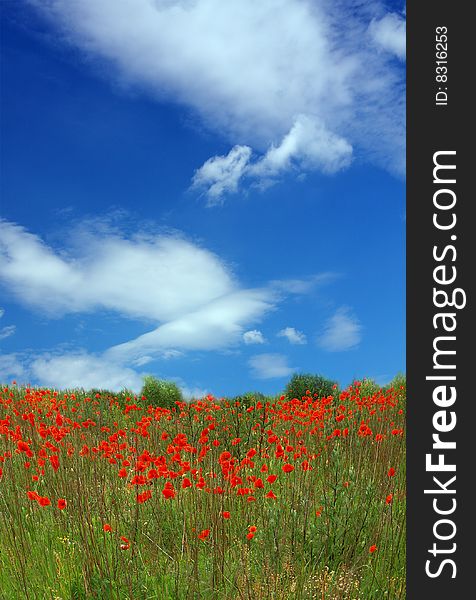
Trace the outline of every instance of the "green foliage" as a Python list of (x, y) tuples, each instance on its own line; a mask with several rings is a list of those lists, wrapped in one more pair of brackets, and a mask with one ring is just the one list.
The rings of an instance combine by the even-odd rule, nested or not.
[(85, 585), (83, 577), (78, 577), (71, 582), (70, 595), (71, 600), (87, 600), (90, 598), (113, 598), (112, 591), (110, 584), (107, 580), (103, 580), (98, 573), (93, 573), (87, 582), (87, 586)]
[(398, 373), (392, 380), (385, 388), (385, 391), (392, 388), (397, 394), (399, 401), (406, 400), (406, 375), (402, 373)]
[(141, 391), (141, 396), (145, 397), (147, 404), (155, 405), (170, 409), (176, 408), (176, 402), (183, 400), (182, 394), (176, 383), (160, 379), (150, 375), (144, 377), (144, 384)]
[(380, 385), (379, 385), (372, 379), (364, 378), (361, 383), (360, 390), (360, 396), (369, 398), (371, 397), (382, 389)]
[(336, 382), (328, 379), (321, 375), (305, 374), (295, 374), (291, 379), (287, 385), (285, 391), (286, 396), (290, 399), (296, 398), (301, 399), (309, 391), (312, 395), (317, 393), (319, 397), (324, 397), (337, 394), (339, 390), (333, 388), (338, 384)]
[(273, 402), (274, 400), (268, 396), (260, 392), (245, 392), (244, 394), (233, 397), (229, 402), (240, 402), (240, 407), (247, 408), (251, 406), (255, 406), (260, 401), (263, 405), (267, 402)]
[(98, 393), (101, 398), (116, 397), (117, 394), (111, 390), (99, 388), (92, 388), (90, 389), (85, 391), (84, 394), (85, 394), (89, 397), (94, 398)]

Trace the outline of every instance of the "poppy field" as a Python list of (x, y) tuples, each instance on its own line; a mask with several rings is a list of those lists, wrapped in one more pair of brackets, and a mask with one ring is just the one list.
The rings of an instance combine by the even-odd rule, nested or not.
[(7, 599), (158, 599), (162, 600), (215, 599), (404, 600), (405, 594), (405, 388), (391, 387), (366, 395), (360, 381), (343, 390), (322, 398), (309, 389), (301, 399), (284, 396), (248, 404), (211, 397), (179, 403), (172, 409), (149, 405), (145, 397), (33, 388), (8, 385), (0, 391), (0, 597)]

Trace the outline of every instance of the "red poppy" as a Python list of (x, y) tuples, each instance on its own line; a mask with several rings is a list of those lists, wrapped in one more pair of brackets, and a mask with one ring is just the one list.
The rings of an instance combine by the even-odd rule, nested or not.
[(277, 496), (272, 492), (274, 491), (270, 491), (266, 494), (266, 498), (275, 499), (277, 499)]
[(65, 499), (60, 498), (59, 500), (58, 498), (57, 505), (58, 509), (63, 510), (66, 508), (67, 503)]
[(257, 527), (253, 525), (252, 526), (248, 526), (250, 527), (248, 528), (251, 533), (253, 533), (257, 531)]
[(51, 503), (50, 499), (47, 497), (40, 497), (38, 501), (39, 505), (44, 507), (50, 505)]
[(223, 511), (222, 515), (224, 519), (229, 519), (231, 516), (230, 512), (228, 511)]
[(184, 489), (192, 486), (192, 483), (189, 478), (185, 477), (182, 482), (182, 488)]
[(253, 539), (254, 535), (255, 534), (251, 532), (247, 534), (246, 538), (249, 540)]
[(277, 475), (269, 475), (267, 478), (267, 482), (271, 484), (275, 482), (277, 478)]
[(391, 467), (388, 472), (388, 477), (392, 477), (394, 476), (396, 472), (394, 468), (392, 467)]
[(30, 450), (30, 448), (28, 444), (23, 441), (19, 440), (17, 444), (17, 447), (20, 452), (29, 452)]
[(163, 496), (167, 499), (173, 499), (175, 496), (175, 491), (172, 487), (172, 489), (168, 488), (164, 488), (162, 491)]
[(146, 490), (146, 491), (142, 493), (137, 495), (137, 499), (136, 497), (138, 503), (143, 503), (150, 499), (152, 497), (152, 493), (151, 490)]
[(124, 478), (127, 477), (127, 472), (125, 468), (121, 468), (118, 473), (118, 475), (120, 478)]
[(370, 546), (369, 551), (370, 553), (374, 553), (377, 549), (377, 546), (375, 544)]
[(389, 494), (388, 496), (387, 494), (386, 500), (386, 504), (391, 504), (393, 500), (393, 494)]
[(282, 469), (285, 473), (289, 473), (293, 471), (294, 470), (294, 466), (288, 463), (287, 463), (283, 465)]
[(103, 527), (103, 531), (106, 532), (112, 532), (112, 529), (111, 525), (107, 524), (104, 524)]
[(199, 539), (204, 540), (209, 536), (210, 532), (209, 528), (204, 530), (202, 530), (199, 535), (198, 534)]

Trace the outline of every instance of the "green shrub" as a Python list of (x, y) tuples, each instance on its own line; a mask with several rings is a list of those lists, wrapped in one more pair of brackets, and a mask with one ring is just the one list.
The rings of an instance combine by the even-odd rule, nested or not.
[(149, 405), (162, 406), (160, 407), (171, 409), (176, 407), (176, 402), (183, 400), (182, 394), (176, 383), (170, 381), (158, 379), (155, 376), (144, 376), (144, 384), (141, 391), (141, 396), (146, 398), (145, 402)]
[(319, 397), (326, 397), (330, 395), (336, 395), (339, 391), (333, 387), (337, 385), (336, 382), (328, 379), (321, 375), (305, 374), (295, 374), (286, 386), (285, 393), (288, 399), (296, 398), (300, 399), (305, 395), (308, 390), (313, 396), (316, 392)]

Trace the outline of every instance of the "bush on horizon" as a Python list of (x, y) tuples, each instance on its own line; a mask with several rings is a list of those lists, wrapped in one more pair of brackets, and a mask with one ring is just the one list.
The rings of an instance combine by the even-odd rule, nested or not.
[(319, 397), (326, 397), (330, 395), (335, 395), (338, 393), (337, 382), (326, 378), (321, 375), (316, 375), (308, 373), (302, 374), (294, 374), (285, 389), (285, 393), (289, 400), (295, 398), (300, 399), (308, 394), (305, 393), (308, 391), (312, 394), (318, 394)]
[(145, 398), (148, 405), (154, 405), (169, 409), (176, 408), (176, 401), (183, 401), (183, 397), (179, 388), (175, 382), (159, 379), (153, 376), (149, 375), (144, 377), (144, 383), (140, 395)]

